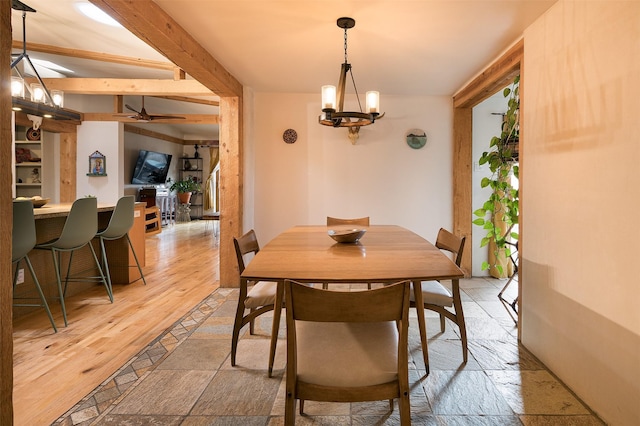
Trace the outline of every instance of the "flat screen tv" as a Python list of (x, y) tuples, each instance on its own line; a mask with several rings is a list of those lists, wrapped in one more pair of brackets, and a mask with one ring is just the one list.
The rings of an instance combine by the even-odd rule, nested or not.
[(166, 180), (172, 156), (172, 155), (156, 152), (144, 150), (140, 150), (133, 174), (132, 180), (132, 184), (141, 184), (145, 185), (154, 184), (164, 184)]

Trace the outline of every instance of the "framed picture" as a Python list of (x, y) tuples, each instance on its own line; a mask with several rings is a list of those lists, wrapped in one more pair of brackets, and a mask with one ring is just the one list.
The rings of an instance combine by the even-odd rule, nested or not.
[(96, 151), (89, 156), (89, 171), (86, 176), (107, 176), (106, 169), (106, 158), (103, 154), (98, 151)]

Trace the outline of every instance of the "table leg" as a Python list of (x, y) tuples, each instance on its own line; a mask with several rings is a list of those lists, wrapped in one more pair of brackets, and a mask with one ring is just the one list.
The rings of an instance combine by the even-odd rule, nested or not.
[(276, 348), (278, 339), (279, 327), (281, 315), (282, 305), (284, 294), (284, 281), (278, 281), (277, 286), (275, 303), (274, 304), (274, 311), (272, 329), (271, 344), (269, 358), (268, 377), (272, 377), (272, 374), (275, 357)]
[(413, 281), (414, 296), (419, 327), (420, 337), (424, 361), (427, 375), (429, 374), (429, 370), (428, 343), (426, 331), (426, 323), (424, 313), (424, 304), (420, 281)]

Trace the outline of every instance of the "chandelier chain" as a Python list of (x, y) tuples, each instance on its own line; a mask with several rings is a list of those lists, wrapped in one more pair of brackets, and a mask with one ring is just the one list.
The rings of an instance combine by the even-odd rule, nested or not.
[[(351, 77), (352, 82), (360, 111), (361, 112), (363, 111), (359, 97), (359, 96), (356, 85), (351, 66), (348, 66), (348, 70)], [(347, 51), (347, 32), (348, 28), (344, 27), (344, 42), (345, 60), (345, 64), (348, 64)]]
[(347, 56), (347, 28), (345, 28), (344, 31), (344, 58), (345, 64), (348, 63)]

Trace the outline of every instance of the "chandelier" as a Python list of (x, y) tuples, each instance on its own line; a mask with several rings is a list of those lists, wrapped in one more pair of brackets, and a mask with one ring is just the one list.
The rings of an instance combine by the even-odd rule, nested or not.
[[(340, 76), (337, 91), (335, 86), (329, 85), (322, 86), (322, 113), (319, 117), (319, 123), (323, 125), (335, 127), (347, 127), (349, 132), (348, 136), (354, 145), (358, 138), (360, 127), (369, 125), (374, 123), (376, 119), (382, 118), (379, 109), (379, 92), (375, 91), (368, 91), (365, 96), (366, 102), (365, 110), (363, 112), (352, 71), (352, 66), (348, 63), (347, 54), (347, 30), (355, 26), (355, 20), (348, 17), (342, 17), (337, 20), (337, 27), (344, 29), (344, 62), (341, 66)], [(347, 77), (347, 72), (350, 75), (354, 88), (360, 111), (343, 111), (344, 105), (345, 88)]]
[[(64, 93), (60, 90), (48, 90), (26, 51), (26, 20), (27, 12), (35, 13), (36, 10), (18, 0), (12, 0), (12, 9), (17, 10), (22, 12), (22, 52), (19, 54), (12, 55), (11, 70), (12, 74), (11, 79), (12, 107), (13, 111), (21, 111), (27, 114), (60, 120), (71, 120), (80, 121), (81, 117), (80, 113), (63, 108), (64, 100)], [(31, 96), (28, 100), (25, 95), (25, 78), (24, 71), (18, 65), (22, 63), (23, 69), (25, 64), (30, 67), (37, 81), (27, 86)]]

